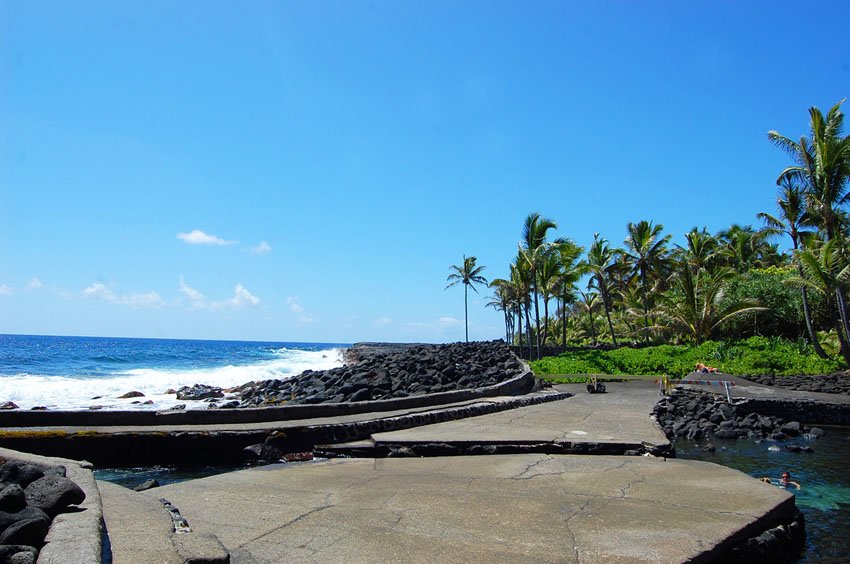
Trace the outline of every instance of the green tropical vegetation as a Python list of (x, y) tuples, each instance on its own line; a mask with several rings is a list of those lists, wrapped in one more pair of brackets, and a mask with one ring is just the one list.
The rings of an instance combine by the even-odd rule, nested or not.
[[(809, 108), (809, 133), (795, 140), (771, 130), (767, 139), (789, 156), (791, 163), (777, 175), (775, 206), (756, 215), (760, 225), (732, 225), (713, 234), (704, 226), (696, 226), (683, 235), (683, 245), (674, 244), (662, 224), (645, 219), (627, 223), (621, 246), (597, 233), (586, 251), (569, 238), (554, 236), (559, 224), (537, 212), (529, 214), (523, 224), (517, 254), (507, 270), (508, 276), (490, 281), (493, 294), (486, 305), (504, 313), (505, 339), (525, 352), (542, 374), (679, 374), (691, 370), (696, 362), (712, 362), (724, 372), (743, 374), (825, 373), (850, 368), (850, 214), (850, 136), (843, 135), (842, 99), (824, 115), (817, 107)], [(542, 357), (552, 346), (571, 349), (557, 357)], [(595, 347), (615, 350), (584, 350), (580, 347)]]

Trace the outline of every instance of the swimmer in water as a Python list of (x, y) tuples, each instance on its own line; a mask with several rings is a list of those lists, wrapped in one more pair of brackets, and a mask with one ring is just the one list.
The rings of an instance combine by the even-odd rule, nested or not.
[(761, 481), (768, 484), (772, 484), (772, 480), (768, 477), (764, 477), (760, 478), (760, 482)]
[(801, 488), (800, 484), (796, 482), (791, 480), (790, 472), (786, 471), (782, 473), (779, 483), (780, 486), (785, 487), (791, 486), (795, 486), (797, 490), (800, 490)]

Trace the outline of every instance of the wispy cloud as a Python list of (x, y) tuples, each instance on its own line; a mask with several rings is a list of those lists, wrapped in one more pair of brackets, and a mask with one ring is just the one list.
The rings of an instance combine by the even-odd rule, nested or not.
[(298, 296), (289, 296), (286, 300), (289, 310), (294, 313), (299, 315), (297, 322), (298, 325), (307, 325), (312, 323), (316, 320), (313, 316), (306, 313), (303, 307), (298, 302)]
[(5, 284), (0, 284), (0, 295), (10, 295), (13, 293), (13, 289), (9, 286)]
[(43, 287), (43, 283), (37, 278), (33, 277), (28, 283), (26, 287), (31, 290), (39, 289)]
[(226, 240), (211, 234), (208, 234), (199, 229), (195, 229), (188, 233), (178, 233), (177, 238), (189, 244), (196, 245), (231, 245), (236, 243), (238, 241), (232, 241)]
[(210, 301), (198, 290), (189, 286), (181, 275), (179, 282), (179, 292), (188, 298), (192, 307), (196, 309), (221, 310), (226, 309), (239, 309), (259, 306), (261, 300), (253, 294), (240, 283), (235, 284), (233, 296), (227, 299), (218, 301)]
[(392, 323), (392, 318), (385, 316), (375, 320), (373, 323), (374, 326), (379, 327), (383, 327), (388, 325)]
[(202, 293), (186, 284), (183, 276), (180, 276), (179, 281), (179, 289), (180, 293), (187, 297), (193, 307), (200, 309), (205, 309), (209, 307), (206, 299)]
[(271, 252), (272, 248), (270, 244), (266, 241), (261, 241), (258, 245), (250, 247), (249, 246), (249, 250), (252, 254), (261, 255)]
[(289, 310), (295, 313), (303, 313), (304, 311), (303, 307), (297, 303), (298, 297), (296, 296), (289, 296), (286, 300)]
[(129, 306), (135, 308), (159, 308), (165, 305), (164, 301), (158, 293), (154, 291), (143, 293), (117, 294), (107, 286), (101, 283), (94, 283), (83, 291), (83, 295), (88, 298), (93, 298), (100, 299), (109, 303)]

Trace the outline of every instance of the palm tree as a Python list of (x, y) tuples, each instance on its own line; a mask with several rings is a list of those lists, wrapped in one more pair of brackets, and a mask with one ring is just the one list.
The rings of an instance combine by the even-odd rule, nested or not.
[[(850, 136), (842, 136), (844, 116), (841, 110), (844, 98), (830, 109), (825, 117), (817, 107), (809, 107), (810, 121), (810, 137), (803, 136), (796, 142), (774, 131), (767, 132), (769, 140), (788, 153), (796, 164), (788, 167), (780, 173), (777, 184), (784, 178), (795, 180), (805, 187), (808, 211), (823, 233), (825, 239), (829, 241), (841, 235), (847, 219), (842, 207), (850, 203), (850, 193), (847, 186), (850, 181)], [(842, 317), (846, 318), (848, 314), (843, 291), (837, 287), (835, 297), (837, 305), (842, 311)]]
[(769, 140), (788, 153), (796, 164), (788, 167), (781, 172), (777, 180), (778, 185), (786, 178), (795, 181), (805, 188), (810, 216), (817, 219), (819, 227), (824, 231), (827, 240), (833, 240), (840, 230), (840, 208), (850, 202), (850, 193), (847, 188), (850, 177), (850, 136), (841, 137), (844, 117), (840, 107), (844, 100), (842, 99), (830, 109), (825, 118), (817, 107), (809, 107), (810, 121), (810, 137), (803, 136), (796, 142), (774, 131), (767, 132)]
[(614, 346), (618, 346), (616, 337), (611, 317), (612, 302), (611, 285), (612, 287), (611, 277), (615, 261), (615, 252), (604, 238), (600, 238), (599, 233), (595, 233), (593, 242), (588, 250), (585, 265), (591, 275), (591, 285), (598, 291), (602, 301), (612, 340)]
[(476, 265), (477, 260), (475, 256), (467, 257), (464, 255), (462, 264), (450, 266), (450, 273), (446, 280), (450, 283), (446, 287), (446, 289), (461, 283), (464, 285), (465, 330), (466, 343), (468, 340), (468, 288), (472, 288), (478, 294), (475, 284), (487, 284), (486, 280), (481, 274), (485, 267)]
[(555, 243), (554, 250), (557, 254), (560, 266), (559, 277), (557, 283), (557, 295), (560, 302), (560, 309), (562, 336), (563, 346), (567, 345), (567, 325), (566, 321), (567, 309), (567, 304), (576, 300), (575, 286), (581, 277), (586, 272), (586, 268), (580, 259), (584, 249), (573, 241), (569, 239), (560, 239)]
[(711, 272), (696, 268), (687, 261), (679, 261), (672, 277), (673, 285), (662, 311), (667, 319), (668, 325), (693, 339), (697, 345), (710, 338), (712, 333), (719, 325), (732, 318), (750, 312), (767, 310), (752, 300), (744, 300), (732, 304), (720, 311), (718, 306), (723, 288), (728, 280), (734, 276), (734, 271), (726, 267), (720, 268)]
[(531, 288), (534, 299), (534, 303), (536, 335), (537, 359), (541, 358), (540, 339), (539, 294), (539, 270), (541, 261), (548, 248), (546, 237), (549, 230), (558, 228), (554, 221), (542, 217), (536, 211), (526, 216), (523, 229), (523, 239), (520, 245), (520, 254), (528, 264), (530, 271)]
[(839, 299), (850, 283), (850, 265), (843, 260), (838, 238), (827, 242), (818, 249), (806, 249), (795, 252), (803, 271), (803, 275), (789, 279), (788, 283), (795, 285), (803, 285), (823, 295), (829, 304), (838, 313), (834, 320), (834, 325), (839, 339), (840, 351), (846, 363), (850, 368), (850, 323)]
[[(803, 192), (789, 176), (781, 180), (782, 189), (776, 202), (780, 212), (779, 217), (766, 213), (760, 213), (756, 215), (765, 223), (765, 232), (769, 235), (787, 234), (791, 238), (795, 255), (795, 260), (799, 276), (803, 277), (803, 269), (796, 256), (797, 252), (800, 248), (801, 241), (810, 231), (805, 228), (809, 219), (806, 213), (805, 200)], [(805, 322), (808, 334), (816, 354), (823, 358), (829, 358), (820, 343), (812, 321), (811, 311), (808, 300), (808, 289), (807, 285), (801, 285), (802, 303)]]
[(494, 290), (494, 294), (486, 302), (485, 307), (491, 307), (497, 311), (503, 312), (505, 327), (505, 341), (508, 345), (512, 344), (513, 327), (513, 307), (512, 303), (510, 282), (503, 279), (495, 279), (490, 281), (489, 287)]
[(593, 347), (597, 345), (596, 329), (594, 319), (594, 312), (597, 308), (598, 304), (597, 298), (600, 296), (596, 293), (590, 291), (586, 292), (581, 291), (580, 294), (582, 299), (579, 303), (579, 307), (588, 314), (590, 334)]
[(719, 254), (726, 259), (725, 263), (733, 268), (740, 274), (757, 267), (766, 267), (781, 262), (781, 258), (775, 245), (771, 245), (768, 241), (769, 232), (754, 230), (751, 225), (742, 226), (735, 224), (728, 229), (720, 232), (719, 237), (721, 244)]
[(663, 259), (665, 254), (665, 248), (670, 239), (670, 235), (662, 236), (663, 224), (654, 225), (650, 222), (643, 220), (636, 224), (628, 223), (628, 236), (625, 241), (627, 249), (624, 255), (631, 267), (633, 276), (638, 276), (640, 280), (644, 318), (644, 340), (648, 340), (649, 334), (649, 307), (648, 296), (649, 290), (648, 285), (650, 274), (660, 270), (660, 263)]
[(710, 270), (715, 264), (715, 260), (718, 249), (718, 242), (717, 238), (710, 234), (704, 226), (700, 231), (695, 227), (685, 235), (686, 241), (686, 246), (682, 247), (677, 245), (680, 255), (690, 264), (697, 269)]

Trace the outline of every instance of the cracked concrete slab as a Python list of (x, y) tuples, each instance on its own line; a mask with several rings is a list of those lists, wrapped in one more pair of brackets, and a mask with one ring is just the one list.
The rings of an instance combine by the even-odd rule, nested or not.
[(669, 446), (669, 442), (649, 415), (659, 398), (658, 386), (651, 382), (638, 381), (623, 383), (606, 383), (608, 394), (588, 394), (583, 384), (555, 386), (558, 390), (572, 392), (575, 396), (560, 401), (523, 407), (507, 411), (397, 431), (373, 434), (374, 444), (461, 443), (536, 443), (550, 442), (626, 444), (631, 445), (645, 443), (655, 446)]
[(701, 557), (720, 558), (731, 542), (757, 533), (794, 511), (793, 495), (734, 470), (708, 463), (658, 458), (527, 454), (493, 456), (410, 459), (341, 459), (255, 468), (162, 487), (144, 495), (165, 497), (176, 504), (196, 531), (214, 533), (229, 551), (233, 562), (260, 563), (287, 561), (358, 562), (526, 561), (559, 562), (679, 562)]

